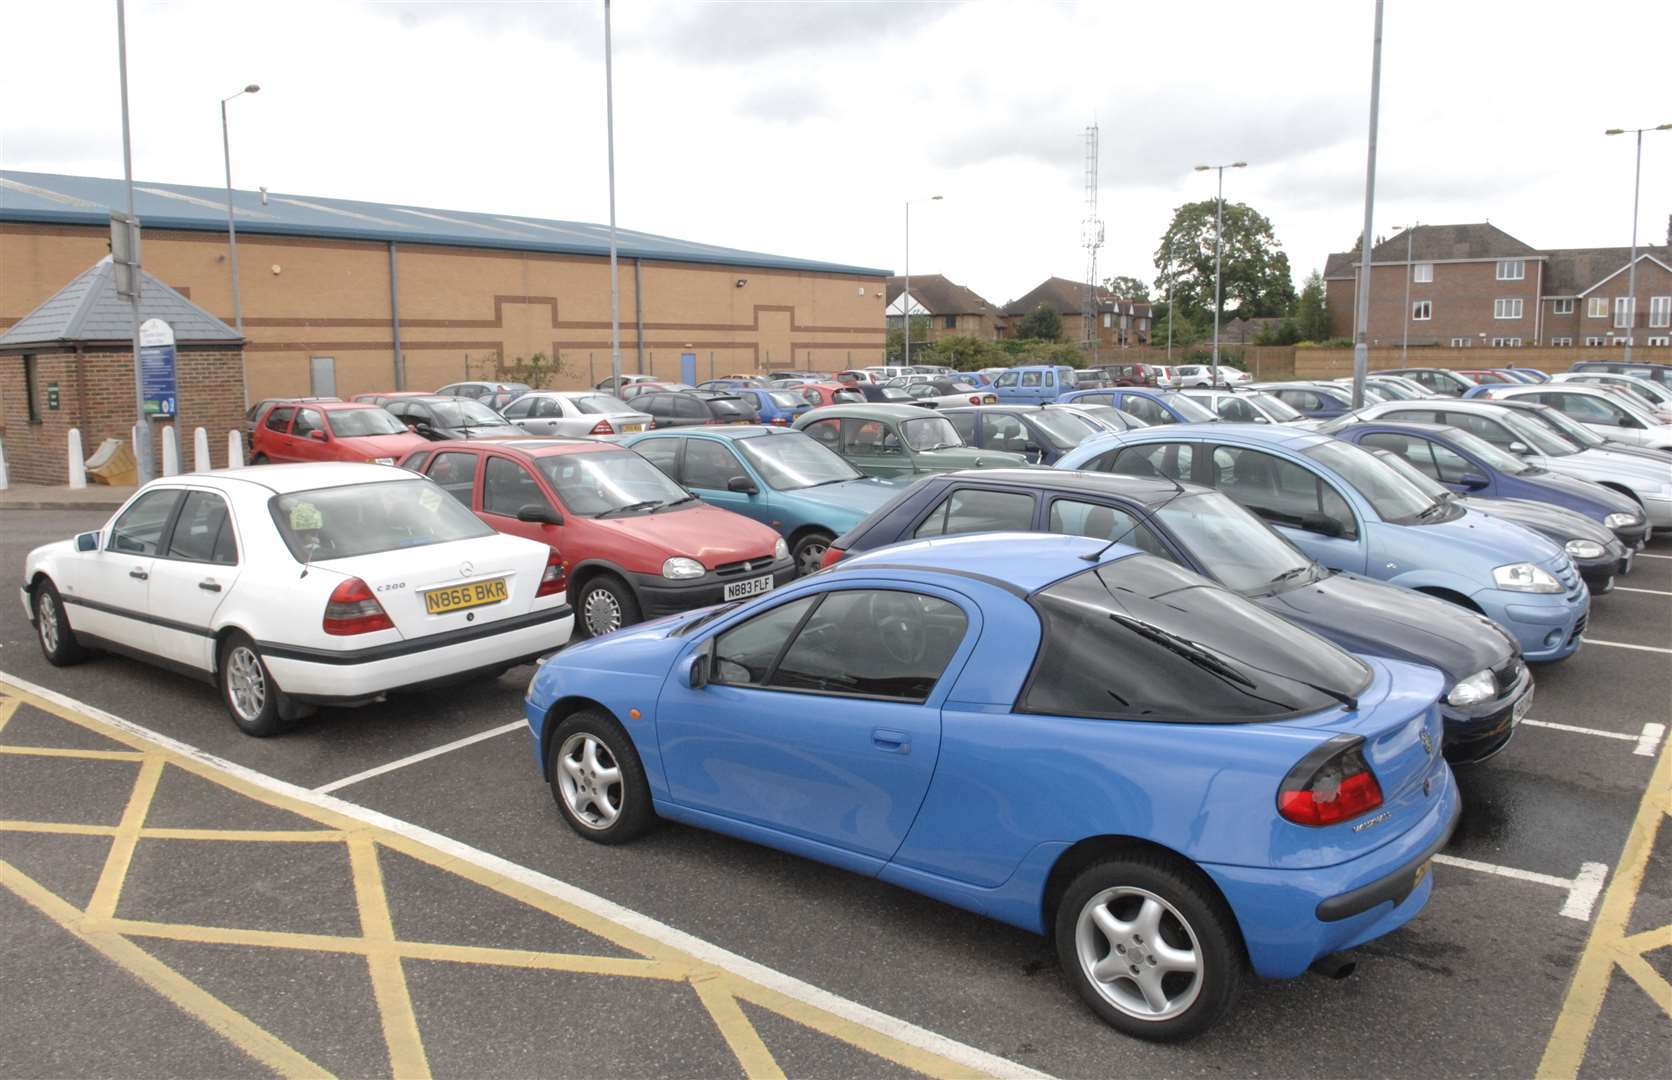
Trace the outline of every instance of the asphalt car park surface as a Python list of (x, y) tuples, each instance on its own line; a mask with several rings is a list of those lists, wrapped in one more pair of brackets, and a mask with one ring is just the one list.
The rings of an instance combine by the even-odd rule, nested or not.
[[(45, 664), (20, 604), (0, 605), (0, 671), (298, 788), (316, 789), (568, 884), (847, 1000), (1014, 1064), (1061, 1076), (1396, 1075), (1442, 1066), (1451, 1073), (1657, 1076), (1672, 1052), (1672, 827), (1651, 831), (1670, 810), (1666, 727), (1672, 724), (1672, 542), (1656, 540), (1613, 594), (1595, 597), (1586, 645), (1573, 659), (1536, 669), (1537, 695), (1524, 727), (1497, 759), (1459, 772), (1464, 818), (1435, 871), (1434, 897), (1412, 924), (1363, 948), (1353, 977), (1251, 985), (1228, 1021), (1193, 1043), (1163, 1048), (1124, 1038), (1100, 1023), (1069, 992), (1047, 941), (888, 886), (790, 855), (670, 824), (620, 849), (587, 844), (565, 827), (535, 767), (519, 708), (530, 667), (491, 681), (320, 715), (280, 739), (247, 739), (232, 726), (213, 688), (133, 661), (103, 656), (64, 670)], [(354, 1076), (414, 1072), (410, 1042), (389, 1018), (412, 1015), (429, 1071), (481, 1075), (734, 1075), (738, 1072), (833, 1076), (975, 1071), (969, 1062), (911, 1055), (793, 1009), (758, 1005), (734, 985), (717, 1002), (653, 979), (583, 978), (570, 968), (462, 963), (444, 945), (630, 960), (635, 942), (624, 946), (460, 863), (374, 830), (382, 886), (398, 937), (431, 943), (401, 959), (408, 1013), (390, 1007), (389, 970), (344, 942), (377, 926), (363, 875), (338, 874), (338, 842), (285, 845), (188, 840), (196, 858), (160, 859), (140, 840), (115, 915), (201, 928), (140, 943), (159, 961), (326, 1070)], [(8, 877), (0, 888), (0, 983), (28, 1007), (9, 1010), (0, 1074), (254, 1075), (286, 1069), (215, 1025), (201, 1000), (168, 993), (101, 949), (121, 949), (84, 924), (55, 922)], [(130, 744), (25, 700), (0, 732), (0, 749), (21, 740), (64, 749), (60, 755), (0, 754), (0, 826), (21, 820), (118, 824), (131, 800), (131, 760), (74, 757), (75, 752), (135, 753)], [(281, 832), (312, 811), (193, 770), (171, 759), (145, 824)], [(102, 836), (0, 831), (0, 856), (75, 906), (99, 899)], [(0, 563), (15, 580), (30, 547), (102, 524), (105, 513), (12, 511), (0, 518)], [(227, 926), (312, 936), (292, 949), (258, 948), (225, 938)], [(761, 1047), (738, 1035), (734, 1007)], [(354, 832), (339, 819), (306, 826)]]

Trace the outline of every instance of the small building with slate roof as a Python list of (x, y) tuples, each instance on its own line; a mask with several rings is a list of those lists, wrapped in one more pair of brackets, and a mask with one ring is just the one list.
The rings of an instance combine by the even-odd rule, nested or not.
[[(611, 301), (607, 226), (484, 209), (460, 210), (253, 190), (234, 190), (240, 305), (233, 304), (226, 189), (136, 180), (135, 210), (143, 225), (142, 254), (146, 270), (247, 338), (249, 387), (253, 397), (434, 388), (469, 378), (507, 378), (539, 353), (546, 371), (558, 360), (562, 368), (548, 385), (565, 389), (593, 385), (610, 375)], [(671, 378), (785, 367), (834, 370), (881, 362), (885, 340), (885, 269), (724, 246), (621, 228), (618, 234), (622, 370)], [(0, 330), (12, 325), (108, 250), (110, 211), (127, 207), (121, 180), (0, 170)]]
[(908, 303), (913, 317), (927, 317), (929, 325), (927, 340), (931, 342), (945, 336), (954, 335), (995, 340), (1002, 315), (1000, 308), (965, 286), (960, 285), (939, 274), (911, 276), (909, 298), (905, 297), (906, 279), (900, 276), (889, 277), (885, 285), (889, 328), (894, 330), (901, 326)]
[[(137, 415), (132, 344), (131, 303), (117, 295), (112, 260), (106, 255), (0, 332), (0, 432), (12, 481), (59, 485), (67, 482), (69, 429), (79, 428), (87, 457), (107, 438), (128, 439)], [(226, 433), (240, 424), (245, 406), (243, 337), (233, 328), (148, 272), (141, 284), (140, 320), (160, 319), (175, 331), (178, 414), (171, 420), (148, 421), (155, 460), (160, 461), (161, 429), (178, 423), (184, 461), (189, 459), (193, 428), (207, 429), (216, 465), (225, 465)]]
[(1005, 324), (1001, 329), (1001, 336), (1016, 336), (1016, 325), (1027, 315), (1041, 306), (1049, 307), (1062, 318), (1064, 341), (1078, 344), (1090, 339), (1098, 350), (1142, 347), (1149, 345), (1153, 317), (1152, 306), (1147, 300), (1119, 297), (1099, 285), (1094, 292), (1095, 321), (1089, 336), (1084, 325), (1084, 303), (1087, 287), (1085, 283), (1059, 277), (1050, 277), (1021, 297), (1004, 305)]

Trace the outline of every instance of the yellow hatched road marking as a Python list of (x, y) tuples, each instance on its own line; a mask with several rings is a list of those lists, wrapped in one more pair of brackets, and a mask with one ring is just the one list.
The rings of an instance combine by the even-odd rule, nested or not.
[[(394, 1077), (427, 1077), (431, 1075), (400, 958), (385, 949), (373, 949), (366, 954)], [(362, 933), (374, 945), (393, 943), (395, 934), (374, 842), (364, 833), (350, 834), (347, 842)]]
[(125, 811), (114, 833), (114, 841), (87, 909), (89, 917), (111, 917), (114, 913), (130, 866), (133, 853), (139, 839), (139, 833), (154, 797), (164, 764), (160, 757), (150, 755), (142, 763)]
[(1664, 745), (1624, 844), (1618, 867), (1603, 897), (1589, 939), (1579, 961), (1536, 1073), (1537, 1077), (1564, 1080), (1579, 1076), (1615, 967), (1637, 982), (1660, 1008), (1672, 1018), (1672, 988), (1642, 957), (1646, 952), (1672, 943), (1672, 924), (1628, 936), (1626, 931), (1663, 819), (1672, 813), (1672, 740)]
[(141, 761), (145, 756), (142, 752), (27, 746), (0, 746), (0, 754), (19, 756), (50, 757), (101, 760)]
[(692, 979), (692, 985), (699, 999), (707, 1010), (748, 1077), (770, 1080), (784, 1080), (785, 1075), (760, 1037), (758, 1032), (742, 1011), (735, 996), (726, 988), (726, 981), (714, 973)]

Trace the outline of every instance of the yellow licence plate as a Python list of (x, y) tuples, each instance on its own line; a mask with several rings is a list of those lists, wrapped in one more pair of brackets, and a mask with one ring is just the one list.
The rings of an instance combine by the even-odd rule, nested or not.
[(628, 423), (623, 425), (623, 433), (635, 433), (645, 430), (645, 425), (642, 423)]
[(501, 602), (509, 599), (506, 579), (500, 578), (426, 591), (424, 597), (426, 612), (433, 615)]

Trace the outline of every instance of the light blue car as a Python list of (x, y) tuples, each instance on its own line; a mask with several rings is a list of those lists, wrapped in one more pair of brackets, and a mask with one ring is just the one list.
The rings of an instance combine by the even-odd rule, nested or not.
[(1591, 596), (1572, 560), (1556, 544), (1522, 527), (1428, 495), (1363, 449), (1315, 432), (1246, 424), (1218, 424), (1202, 427), (1148, 428), (1103, 436), (1085, 442), (1057, 462), (1055, 468), (1169, 477), (1217, 488), (1257, 514), (1322, 565), (1440, 596), (1486, 615), (1515, 637), (1528, 661), (1559, 661), (1580, 649)]
[(757, 425), (657, 430), (620, 440), (710, 505), (730, 510), (774, 528), (785, 538), (801, 575), (818, 571), (831, 542), (899, 493), (898, 485), (864, 476), (839, 456), (801, 432)]
[(1060, 395), (1076, 388), (1074, 369), (1065, 366), (1045, 365), (1012, 367), (994, 377), (991, 388), (1002, 404), (1022, 404), (1041, 405), (1056, 401)]

